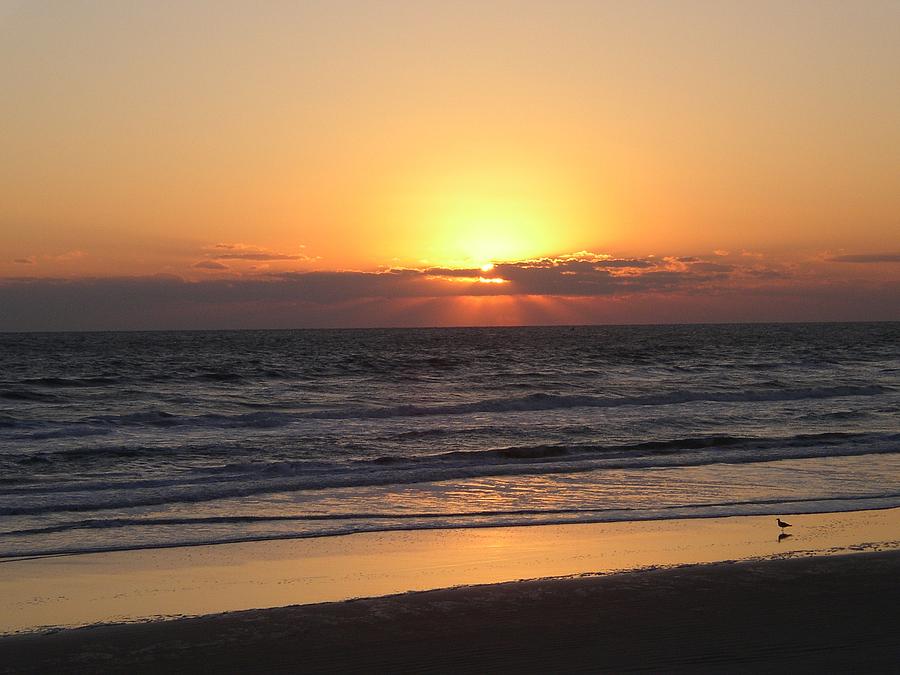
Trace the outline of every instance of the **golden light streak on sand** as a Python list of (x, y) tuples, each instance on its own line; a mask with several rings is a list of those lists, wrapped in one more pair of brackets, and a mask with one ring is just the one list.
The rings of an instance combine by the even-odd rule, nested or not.
[(705, 519), (372, 533), (345, 536), (164, 549), (90, 554), (0, 563), (0, 633), (51, 625), (72, 625), (322, 602), (468, 584), (487, 584), (519, 579), (613, 572), (638, 568), (787, 555), (817, 555), (899, 547), (900, 509), (826, 514), (782, 515), (794, 524), (792, 537), (780, 540), (774, 515)]

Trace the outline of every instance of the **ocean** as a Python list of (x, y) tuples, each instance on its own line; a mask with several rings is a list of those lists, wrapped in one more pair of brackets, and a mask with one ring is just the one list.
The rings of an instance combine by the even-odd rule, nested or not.
[(0, 334), (0, 558), (340, 534), (355, 532), (837, 511), (900, 506), (900, 323), (106, 333)]

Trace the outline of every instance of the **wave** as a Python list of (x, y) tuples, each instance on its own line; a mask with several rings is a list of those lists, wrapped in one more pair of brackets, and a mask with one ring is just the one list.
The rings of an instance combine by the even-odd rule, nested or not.
[[(441, 437), (463, 435), (470, 436), (492, 436), (505, 433), (509, 431), (508, 427), (494, 425), (490, 426), (445, 427), (444, 426), (432, 427), (402, 431), (387, 435), (379, 436), (376, 440), (387, 441), (405, 441), (410, 440), (415, 441)], [(580, 427), (582, 431), (586, 428)], [(566, 426), (562, 430), (567, 430)]]
[(95, 377), (49, 377), (29, 378), (21, 381), (23, 384), (50, 387), (58, 387), (62, 388), (73, 387), (94, 387), (117, 384), (121, 381), (116, 377), (93, 376)]
[(12, 401), (39, 402), (43, 402), (48, 403), (61, 401), (60, 397), (48, 393), (19, 388), (13, 389), (4, 389), (0, 390), (0, 398)]
[[(271, 429), (282, 428), (303, 420), (375, 419), (496, 413), (538, 412), (548, 410), (586, 408), (615, 408), (629, 406), (665, 406), (699, 402), (754, 403), (812, 400), (832, 398), (877, 396), (894, 390), (880, 385), (858, 386), (842, 386), (734, 391), (694, 391), (684, 390), (646, 396), (598, 396), (537, 393), (519, 397), (493, 398), (455, 404), (348, 407), (294, 412), (260, 411), (250, 413), (183, 415), (157, 409), (118, 415), (91, 416), (69, 423), (45, 423), (59, 428), (54, 437), (63, 437), (67, 427), (104, 426), (120, 427), (141, 426), (159, 428), (188, 426), (214, 428), (244, 428)], [(37, 392), (3, 390), (0, 395), (28, 400), (46, 402), (58, 400), (54, 395)], [(427, 431), (407, 433), (427, 435)], [(80, 431), (75, 435), (85, 435)]]
[(740, 445), (747, 449), (761, 450), (783, 448), (798, 448), (842, 441), (865, 442), (900, 442), (900, 434), (886, 434), (839, 432), (827, 432), (816, 434), (801, 434), (785, 437), (746, 437), (723, 435), (714, 436), (677, 438), (663, 441), (650, 441), (613, 445), (580, 444), (564, 445), (541, 444), (530, 446), (514, 446), (484, 450), (474, 450), (454, 451), (417, 457), (383, 456), (370, 461), (377, 464), (394, 464), (463, 459), (480, 460), (528, 460), (557, 459), (564, 457), (579, 459), (591, 454), (633, 453), (642, 451), (652, 455), (670, 454), (682, 450), (692, 450), (712, 448), (729, 448)]
[[(780, 515), (787, 513), (831, 513), (870, 509), (888, 509), (900, 506), (900, 493), (876, 494), (863, 495), (834, 495), (796, 499), (755, 500), (674, 505), (643, 508), (531, 509), (469, 512), (389, 514), (317, 514), (278, 516), (220, 516), (189, 518), (120, 518), (89, 520), (44, 527), (0, 532), (0, 544), (4, 538), (36, 536), (84, 529), (105, 530), (119, 528), (177, 526), (180, 538), (149, 540), (145, 533), (138, 541), (91, 546), (82, 545), (24, 548), (19, 544), (16, 550), (0, 550), (0, 564), (25, 558), (113, 551), (139, 550), (248, 542), (330, 537), (369, 532), (413, 531), (464, 528), (516, 527), (539, 525), (604, 523), (741, 516)], [(302, 522), (316, 521), (330, 523), (327, 528), (301, 531), (196, 536), (186, 540), (183, 533), (194, 531), (189, 526), (282, 523), (287, 521)]]
[[(272, 475), (288, 471), (339, 470), (347, 465), (416, 466), (429, 463), (464, 462), (484, 465), (494, 461), (505, 463), (509, 460), (580, 459), (592, 455), (632, 454), (663, 455), (685, 450), (724, 448), (741, 445), (746, 449), (760, 450), (803, 447), (824, 443), (834, 444), (843, 441), (850, 443), (882, 443), (900, 440), (900, 434), (859, 432), (827, 432), (823, 433), (773, 437), (734, 436), (724, 435), (679, 437), (666, 440), (606, 445), (594, 444), (545, 444), (512, 446), (479, 450), (462, 450), (420, 455), (385, 455), (372, 458), (350, 459), (347, 463), (335, 464), (312, 458), (295, 459), (279, 462), (232, 462), (206, 469), (206, 473), (250, 473)], [(92, 462), (96, 460), (113, 460), (187, 456), (193, 459), (227, 457), (238, 451), (243, 456), (262, 454), (263, 450), (245, 444), (235, 445), (219, 443), (175, 446), (121, 446), (77, 447), (19, 454), (0, 454), (6, 462), (22, 464), (58, 464), (62, 462)], [(75, 435), (90, 435), (92, 429), (85, 429)], [(447, 429), (435, 429), (436, 434), (449, 433)], [(430, 430), (410, 433), (430, 435)], [(76, 483), (73, 489), (80, 489)]]
[(609, 408), (625, 406), (650, 406), (671, 405), (696, 402), (772, 402), (859, 396), (876, 396), (889, 390), (885, 387), (876, 385), (862, 386), (843, 386), (784, 389), (751, 390), (734, 392), (720, 391), (678, 391), (662, 394), (626, 397), (603, 397), (583, 395), (558, 395), (543, 393), (531, 394), (523, 397), (497, 398), (458, 404), (426, 406), (405, 405), (380, 408), (361, 408), (308, 413), (306, 417), (327, 418), (375, 418), (483, 413), (524, 412), (571, 408)]
[(235, 382), (241, 382), (245, 379), (241, 374), (228, 371), (222, 371), (218, 372), (210, 372), (202, 373), (196, 376), (195, 379), (203, 381), (214, 382), (222, 382), (226, 383)]
[[(441, 454), (408, 459), (384, 458), (357, 461), (348, 465), (325, 465), (307, 460), (234, 463), (172, 478), (117, 482), (113, 480), (45, 489), (38, 487), (0, 489), (0, 496), (13, 500), (0, 507), (0, 515), (10, 516), (92, 511), (180, 503), (197, 503), (282, 492), (411, 484), (496, 476), (517, 476), (590, 472), (600, 470), (758, 463), (787, 459), (894, 454), (900, 452), (900, 434), (816, 434), (779, 438), (718, 437), (675, 439), (668, 441), (612, 446), (539, 446)], [(32, 495), (26, 505), (19, 495), (26, 493)]]
[(19, 426), (23, 423), (19, 420), (10, 416), (0, 414), (0, 429), (5, 428), (14, 428)]
[[(199, 525), (296, 522), (360, 521), (373, 520), (421, 520), (455, 518), (463, 519), (508, 516), (551, 516), (575, 514), (599, 514), (611, 512), (646, 510), (623, 507), (577, 508), (509, 509), (438, 512), (356, 512), (317, 514), (204, 516), (196, 517), (166, 517), (89, 519), (40, 527), (0, 531), (0, 537), (22, 536), (63, 532), (80, 529), (101, 529), (146, 526)], [(652, 511), (665, 511), (688, 508), (719, 508), (733, 506), (788, 504), (799, 504), (832, 500), (853, 501), (876, 499), (900, 499), (900, 493), (872, 493), (793, 499), (768, 499), (703, 502), (688, 505), (680, 504), (655, 506)]]
[[(11, 437), (14, 440), (44, 440), (57, 439), (78, 438), (94, 436), (107, 435), (111, 433), (112, 429), (108, 428), (86, 427), (70, 427), (59, 429), (41, 430), (29, 432), (22, 432)], [(29, 460), (31, 456), (27, 456), (23, 459)]]
[(183, 416), (160, 410), (150, 410), (142, 412), (119, 415), (95, 416), (81, 420), (80, 424), (107, 424), (115, 426), (149, 426), (154, 427), (199, 426), (223, 428), (237, 427), (254, 428), (272, 428), (283, 427), (297, 420), (297, 415), (289, 413), (269, 412), (258, 412), (234, 415), (212, 414)]

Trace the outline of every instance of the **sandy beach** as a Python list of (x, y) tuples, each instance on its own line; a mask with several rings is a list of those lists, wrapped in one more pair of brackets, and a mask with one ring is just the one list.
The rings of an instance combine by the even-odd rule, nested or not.
[(360, 533), (346, 536), (265, 541), (218, 545), (135, 550), (0, 561), (0, 634), (46, 628), (193, 616), (242, 610), (336, 601), (450, 587), (598, 573), (605, 574), (644, 568), (786, 556), (829, 555), (858, 551), (877, 551), (900, 547), (900, 508), (869, 511), (791, 515), (790, 536), (782, 537), (774, 517), (760, 516), (585, 524)]
[(405, 594), (383, 598), (252, 611), (143, 624), (104, 626), (0, 640), (1, 672), (591, 672), (644, 670), (654, 672), (896, 672), (900, 666), (900, 634), (896, 609), (900, 600), (900, 555), (896, 551), (842, 556), (702, 565), (581, 578), (519, 582)]
[[(7, 636), (0, 638), (0, 660), (6, 672), (228, 672), (407, 670), (442, 671), (714, 670), (721, 669), (892, 671), (900, 667), (896, 610), (898, 595), (900, 509), (791, 516), (793, 536), (780, 539), (773, 517), (752, 517), (363, 534), (340, 537), (107, 553), (7, 561), (0, 564), (0, 607)], [(46, 630), (50, 624), (83, 628)]]

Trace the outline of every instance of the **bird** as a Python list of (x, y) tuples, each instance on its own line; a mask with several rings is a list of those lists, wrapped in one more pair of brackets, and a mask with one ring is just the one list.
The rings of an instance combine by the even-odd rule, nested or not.
[(783, 521), (779, 518), (776, 518), (777, 524), (782, 530), (787, 527), (793, 526), (789, 523)]

